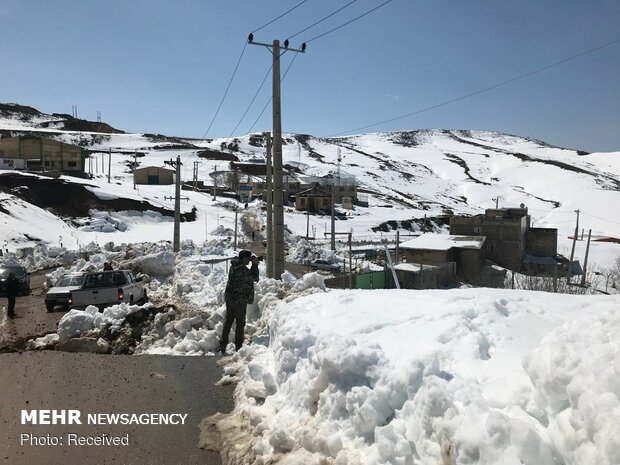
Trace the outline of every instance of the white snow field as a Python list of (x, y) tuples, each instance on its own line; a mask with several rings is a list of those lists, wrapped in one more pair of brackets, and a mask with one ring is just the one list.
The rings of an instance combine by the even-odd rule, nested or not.
[(267, 464), (288, 452), (285, 463), (354, 465), (361, 464), (616, 465), (620, 463), (620, 302), (619, 296), (566, 296), (527, 291), (466, 289), (445, 291), (342, 291), (320, 292), (283, 304), (267, 294), (260, 303), (270, 334), (269, 347), (254, 346), (247, 369), (236, 392), (238, 411), (253, 427), (255, 464)]

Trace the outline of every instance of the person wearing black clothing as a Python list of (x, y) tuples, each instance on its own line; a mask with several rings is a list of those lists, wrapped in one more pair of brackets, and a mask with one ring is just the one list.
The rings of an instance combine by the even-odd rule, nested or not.
[[(254, 283), (259, 280), (258, 260), (249, 250), (241, 250), (238, 257), (232, 260), (227, 284), (225, 292), (226, 313), (220, 346), (222, 354), (225, 354), (232, 323), (236, 321), (235, 340), (236, 351), (240, 349), (243, 343), (246, 312), (247, 304), (251, 304), (254, 299)], [(251, 261), (252, 265), (250, 269), (248, 268)]]
[(19, 293), (19, 283), (14, 273), (10, 273), (7, 279), (6, 284), (6, 294), (8, 301), (8, 312), (7, 310), (8, 317), (12, 319), (15, 318), (15, 314), (14, 310), (15, 308), (16, 298)]

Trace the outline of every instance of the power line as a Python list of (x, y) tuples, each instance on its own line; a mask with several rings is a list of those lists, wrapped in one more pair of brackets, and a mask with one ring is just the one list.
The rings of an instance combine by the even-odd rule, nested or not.
[(373, 127), (396, 121), (402, 119), (422, 113), (481, 94), (534, 75), (589, 54), (620, 42), (620, 38), (611, 41), (577, 54), (571, 56), (551, 64), (515, 77), (467, 94), (403, 115), (379, 122), (349, 130), (335, 133), (325, 137), (333, 137), (353, 132), (361, 131)]
[[(221, 99), (216, 111), (211, 120), (208, 127), (200, 141), (195, 145), (199, 146), (205, 141), (210, 130), (213, 124), (219, 113), (230, 88), (244, 54), (245, 50), (247, 46), (247, 41), (245, 41), (240, 55), (236, 63), (235, 67), (227, 85), (226, 89)], [(190, 155), (186, 155), (183, 160), (184, 163), (186, 163), (197, 154), (193, 153)]]
[(244, 54), (245, 50), (247, 46), (247, 41), (245, 41), (244, 45), (228, 84), (216, 111), (201, 141), (201, 142), (205, 140), (207, 135), (211, 128), (215, 120), (218, 115), (224, 101), (227, 95), (234, 78), (239, 67), (239, 65)]
[(307, 27), (288, 37), (289, 40), (297, 36), (319, 24), (338, 13), (348, 7), (354, 3), (355, 3), (359, 0), (353, 0), (343, 6), (330, 14), (319, 20)]
[(309, 0), (304, 0), (299, 3), (284, 13), (271, 20), (262, 26), (252, 31), (252, 33), (255, 33), (283, 17), (290, 13), (308, 1)]
[(250, 103), (246, 108), (242, 116), (230, 134), (226, 141), (226, 144), (230, 140), (241, 123), (254, 103), (257, 97), (264, 85), (272, 70), (272, 66), (270, 66), (261, 83), (254, 95)]
[[(263, 115), (269, 105), (272, 101), (272, 97), (270, 97), (261, 111), (259, 115), (254, 122), (250, 128), (246, 133), (242, 139), (241, 142), (251, 133), (255, 126)], [(283, 82), (288, 73), (292, 66), (298, 54), (294, 54), (292, 59), (284, 73), (280, 81)]]
[(384, 6), (393, 1), (394, 0), (386, 0), (385, 2), (370, 10), (346, 22), (341, 25), (334, 28), (326, 32), (305, 41), (307, 43), (314, 41), (327, 35), (360, 19)]

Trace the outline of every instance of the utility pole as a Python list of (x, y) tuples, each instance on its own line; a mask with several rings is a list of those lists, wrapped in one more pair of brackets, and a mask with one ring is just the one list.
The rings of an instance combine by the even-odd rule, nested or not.
[(267, 270), (267, 278), (274, 278), (274, 248), (273, 237), (273, 205), (272, 164), (272, 142), (271, 135), (268, 131), (265, 136), (266, 138), (266, 165), (267, 211), (266, 252), (267, 260), (266, 266)]
[(306, 215), (307, 217), (307, 223), (306, 240), (310, 239), (309, 238), (309, 220), (310, 212), (308, 208)]
[(193, 185), (193, 189), (195, 192), (197, 188), (198, 176), (198, 169), (199, 163), (198, 161), (194, 161), (193, 174), (193, 180), (192, 187)]
[(399, 262), (399, 254), (400, 236), (400, 232), (401, 231), (397, 230), (396, 235), (396, 239), (395, 258), (395, 263), (398, 264)]
[(349, 282), (349, 287), (353, 289), (353, 279), (352, 258), (352, 232), (349, 232), (348, 236), (349, 256), (349, 271), (350, 275)]
[(335, 238), (335, 184), (332, 180), (332, 184), (331, 207), (331, 250), (336, 251)]
[[(171, 160), (163, 162), (166, 164), (175, 167), (175, 195), (174, 199), (175, 201), (174, 222), (173, 245), (173, 250), (175, 253), (180, 251), (180, 204), (181, 196), (180, 198), (181, 184), (181, 163), (180, 156), (177, 156), (176, 161)], [(164, 197), (167, 201), (171, 197)], [(190, 199), (186, 198), (184, 199), (188, 200)]]
[(490, 199), (495, 201), (495, 208), (497, 211), (498, 207), (498, 202), (500, 198), (500, 196), (495, 197), (497, 198)]
[[(215, 167), (213, 179), (213, 200), (215, 201), (217, 198), (217, 165), (215, 165)], [(219, 228), (219, 223), (218, 226)]]
[(137, 168), (137, 151), (135, 151), (133, 156), (134, 160), (133, 166), (134, 178), (134, 182), (133, 186), (134, 190), (136, 189), (135, 172)]
[(567, 284), (570, 284), (571, 280), (571, 269), (574, 257), (575, 247), (578, 234), (579, 222), (579, 216), (580, 210), (578, 209), (574, 212), (576, 212), (577, 216), (575, 229), (574, 234), (572, 247), (567, 276)]
[(238, 209), (236, 206), (234, 210), (235, 214), (235, 219), (234, 238), (234, 250), (237, 250), (237, 244), (238, 224)]
[(108, 183), (112, 182), (111, 181), (111, 148), (109, 149), (108, 172)]
[(341, 203), (341, 151), (340, 147), (338, 147), (337, 152), (337, 191), (336, 203)]
[(582, 273), (581, 286), (585, 288), (586, 282), (587, 267), (589, 251), (591, 236), (591, 230), (592, 232), (591, 228), (589, 231), (587, 243), (583, 269)]
[[(272, 69), (272, 89), (273, 95), (272, 99), (273, 121), (273, 167), (274, 181), (273, 185), (274, 197), (273, 201), (274, 205), (273, 217), (274, 227), (274, 248), (273, 252), (274, 258), (274, 277), (280, 280), (284, 269), (284, 223), (283, 190), (282, 147), (281, 102), (281, 88), (280, 67), (281, 49), (279, 40), (274, 40), (272, 44), (261, 43), (252, 41), (254, 40), (252, 32), (248, 37), (248, 43), (265, 47), (271, 51), (273, 60)], [(303, 43), (300, 49), (293, 49), (288, 47), (290, 41), (286, 40), (284, 43), (283, 52), (289, 52), (304, 53), (307, 45)]]

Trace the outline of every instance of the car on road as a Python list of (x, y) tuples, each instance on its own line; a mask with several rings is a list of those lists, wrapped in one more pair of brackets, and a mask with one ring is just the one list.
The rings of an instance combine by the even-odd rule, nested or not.
[(340, 266), (336, 263), (331, 263), (330, 261), (322, 259), (317, 259), (306, 263), (312, 269), (334, 272), (340, 272)]
[(68, 273), (60, 277), (56, 282), (48, 291), (44, 300), (48, 312), (53, 312), (56, 306), (62, 306), (65, 311), (68, 311), (72, 303), (72, 291), (80, 289), (83, 286), (85, 278), (85, 273)]
[(19, 283), (19, 295), (26, 295), (30, 294), (30, 274), (20, 264), (6, 263), (0, 265), (0, 296), (6, 296), (6, 282), (10, 273), (14, 273)]
[(103, 271), (87, 273), (84, 277), (84, 283), (79, 289), (71, 291), (72, 307), (77, 308), (84, 308), (90, 305), (94, 305), (100, 308), (121, 303), (137, 304), (147, 302), (147, 296), (142, 279), (136, 277), (132, 271), (126, 270), (114, 270), (112, 271)]

